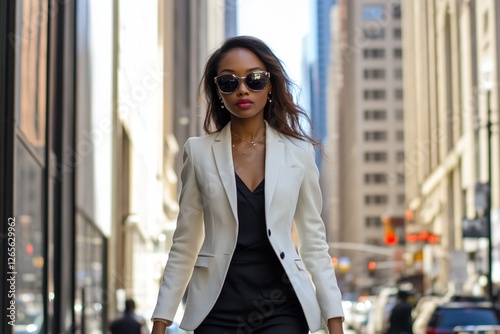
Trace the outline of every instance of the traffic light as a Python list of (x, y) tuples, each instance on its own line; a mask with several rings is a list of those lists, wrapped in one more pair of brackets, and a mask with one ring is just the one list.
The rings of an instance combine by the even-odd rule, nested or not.
[(375, 261), (371, 260), (373, 261), (369, 261), (368, 266), (369, 276), (372, 277), (373, 277), (375, 273), (376, 267), (377, 266)]
[(29, 244), (26, 244), (26, 253), (29, 255), (33, 255), (34, 248), (32, 244), (31, 243), (27, 243)]
[(382, 219), (384, 227), (384, 242), (388, 245), (395, 245), (398, 243), (398, 239), (392, 226), (391, 219), (389, 216), (384, 216)]

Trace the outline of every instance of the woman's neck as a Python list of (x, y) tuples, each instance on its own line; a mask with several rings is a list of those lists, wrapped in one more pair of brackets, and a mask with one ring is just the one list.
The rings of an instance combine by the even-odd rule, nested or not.
[(231, 125), (231, 130), (232, 134), (238, 137), (251, 140), (252, 139), (257, 139), (265, 136), (265, 127), (266, 129), (265, 123), (263, 119), (258, 120), (240, 119), (238, 120), (232, 120)]

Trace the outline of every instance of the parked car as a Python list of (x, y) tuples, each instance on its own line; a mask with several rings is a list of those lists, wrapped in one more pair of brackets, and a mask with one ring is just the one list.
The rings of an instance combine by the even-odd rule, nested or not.
[(420, 297), (416, 303), (412, 311), (412, 318), (414, 319), (420, 314), (425, 311), (429, 309), (429, 305), (434, 305), (432, 308), (433, 311), (436, 305), (450, 300), (445, 300), (442, 296), (432, 295), (425, 295), (421, 297)]
[(414, 334), (452, 334), (455, 327), (460, 326), (493, 325), (500, 325), (500, 312), (490, 302), (452, 302), (436, 303), (434, 301), (428, 303), (425, 308), (422, 308), (422, 312), (418, 315), (414, 322), (413, 327)]
[(414, 308), (412, 312), (413, 320), (413, 334), (426, 334), (426, 329), (429, 321), (431, 317), (437, 306), (444, 303), (445, 301), (443, 297), (431, 295), (421, 297)]
[(350, 328), (359, 333), (363, 333), (367, 332), (367, 328), (369, 316), (371, 310), (376, 301), (376, 296), (361, 296), (356, 304), (352, 309), (352, 317), (350, 325)]
[(354, 302), (349, 300), (342, 300), (342, 306), (344, 314), (344, 325), (349, 329), (353, 328), (352, 327), (352, 320), (353, 316), (352, 315), (352, 311)]

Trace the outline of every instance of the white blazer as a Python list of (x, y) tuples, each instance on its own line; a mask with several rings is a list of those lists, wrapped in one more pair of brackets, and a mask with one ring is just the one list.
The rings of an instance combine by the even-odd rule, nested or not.
[[(180, 327), (186, 330), (195, 330), (213, 307), (220, 293), (237, 241), (238, 226), (236, 182), (232, 156), (230, 123), (221, 132), (202, 137), (190, 138), (184, 146), (183, 165), (181, 176), (182, 188), (179, 201), (180, 209), (172, 246), (165, 269), (156, 307), (151, 318), (173, 319), (184, 292), (188, 289), (185, 311)], [(343, 317), (340, 294), (326, 241), (324, 224), (321, 218), (322, 199), (319, 183), (319, 174), (314, 159), (314, 149), (310, 143), (280, 134), (266, 123), (265, 192), (265, 210), (269, 241), (290, 279), (303, 310), (311, 332), (325, 327), (325, 320), (335, 317)], [(299, 256), (293, 243), (291, 233), (294, 221), (299, 237)]]

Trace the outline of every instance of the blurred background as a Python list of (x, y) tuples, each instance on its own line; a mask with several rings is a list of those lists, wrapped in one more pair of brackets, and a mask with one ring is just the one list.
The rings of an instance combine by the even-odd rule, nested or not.
[(448, 307), (450, 302), (464, 303), (468, 315), (483, 307), (496, 313), (489, 323), (470, 320), (457, 325), (498, 325), (497, 298), (500, 287), (500, 175), (499, 94), (500, 1), (492, 0), (8, 0), (0, 2), (0, 203), (1, 319), (9, 319), (10, 290), (8, 218), (15, 218), (15, 327), (1, 320), (0, 333), (106, 333), (111, 320), (122, 314), (125, 298), (135, 298), (138, 313), (148, 319), (152, 313), (176, 222), (182, 147), (188, 137), (201, 135), (204, 107), (197, 93), (205, 59), (225, 38), (241, 34), (259, 36), (274, 50), (297, 85), (296, 100), (312, 117), (312, 135), (324, 145), (317, 155), (324, 200), (323, 213), (332, 259), (343, 294), (347, 331), (375, 334), (384, 332), (398, 290), (408, 290), (414, 307), (414, 333), (438, 327), (431, 319), (435, 309)]

